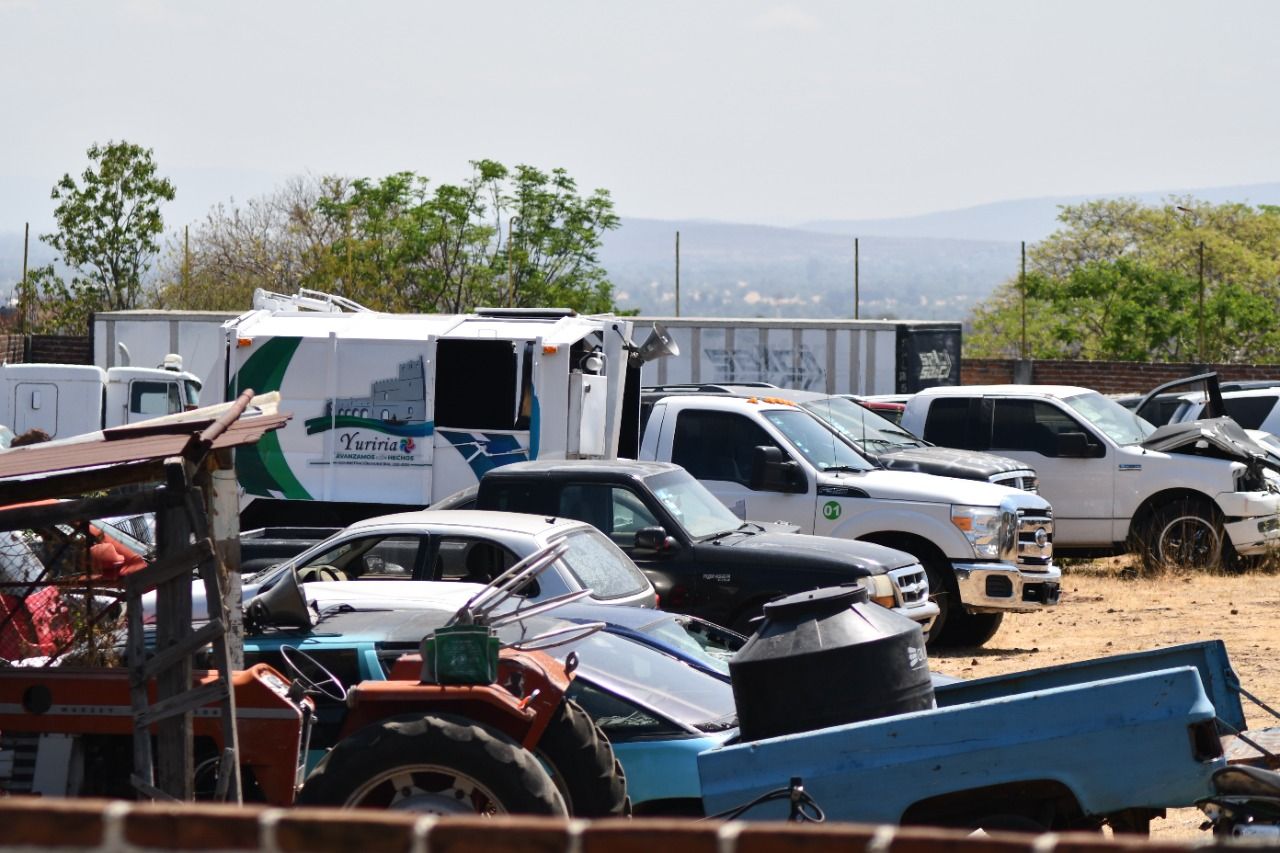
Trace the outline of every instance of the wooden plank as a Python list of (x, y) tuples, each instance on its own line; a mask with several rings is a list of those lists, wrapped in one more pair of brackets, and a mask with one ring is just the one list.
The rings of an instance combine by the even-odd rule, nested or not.
[(90, 470), (78, 470), (66, 473), (0, 481), (0, 505), (5, 505), (72, 496), (113, 488), (118, 486), (159, 481), (163, 479), (163, 463), (157, 460), (146, 461)]
[(223, 700), (229, 694), (229, 687), (225, 682), (217, 681), (194, 688), (182, 693), (157, 702), (135, 720), (135, 728), (144, 728), (156, 723), (173, 722), (172, 718)]
[(225, 631), (225, 624), (220, 619), (213, 619), (191, 634), (178, 644), (159, 651), (146, 661), (142, 669), (142, 677), (147, 680), (167, 669), (183, 658), (189, 658), (205, 646), (221, 638)]
[(147, 567), (125, 577), (125, 589), (131, 595), (140, 594), (144, 591), (157, 588), (162, 584), (184, 575), (189, 578), (193, 570), (213, 553), (213, 543), (205, 538), (175, 554), (163, 557)]
[(136, 773), (131, 775), (130, 780), (131, 784), (138, 792), (144, 796), (154, 800), (158, 800), (163, 802), (176, 803), (180, 801), (155, 787)]
[(154, 488), (137, 493), (78, 499), (37, 506), (23, 506), (0, 510), (0, 531), (19, 530), (73, 522), (82, 519), (97, 519), (117, 515), (125, 515), (155, 511), (161, 497)]
[[(202, 691), (191, 691), (192, 669), (190, 658), (184, 658), (169, 667), (156, 678), (157, 705), (145, 716), (159, 721), (156, 734), (156, 771), (157, 787), (179, 800), (193, 799), (194, 755), (191, 707), (185, 703), (193, 692), (199, 697)], [(156, 635), (157, 648), (165, 648), (181, 643), (192, 631), (192, 586), (189, 573), (192, 563), (183, 561), (189, 551), (192, 533), (189, 516), (184, 506), (175, 506), (157, 513), (157, 542), (160, 561), (179, 564), (174, 577), (157, 586)], [(166, 465), (168, 488), (186, 481), (185, 463), (175, 459), (176, 464)], [(161, 709), (176, 708), (174, 712), (154, 713), (157, 707)], [(181, 489), (182, 502), (187, 501), (186, 489)], [(206, 548), (212, 548), (206, 538), (201, 544)], [(219, 701), (220, 695), (204, 702)]]
[[(129, 598), (126, 603), (128, 664), (131, 671), (130, 699), (134, 718), (146, 711), (149, 701), (146, 679), (141, 677), (146, 655), (144, 626), (141, 599), (136, 595)], [(146, 728), (135, 729), (132, 748), (133, 762), (133, 778), (151, 788), (154, 782), (154, 773), (150, 733)]]

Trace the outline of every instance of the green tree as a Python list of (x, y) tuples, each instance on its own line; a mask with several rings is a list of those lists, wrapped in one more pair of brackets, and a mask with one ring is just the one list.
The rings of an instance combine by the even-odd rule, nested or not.
[[(1063, 208), (1059, 218), (1064, 227), (1029, 250), (1026, 301), (1028, 355), (1033, 358), (1077, 358), (1219, 362), (1275, 360), (1280, 353), (1280, 209), (1239, 204), (1214, 205), (1176, 197), (1161, 206), (1145, 206), (1131, 200), (1093, 201)], [(1022, 292), (1017, 278), (1002, 285), (971, 317), (972, 333), (966, 340), (967, 353), (982, 356), (1019, 356), (1022, 318)], [(1203, 254), (1204, 314), (1200, 302), (1201, 260)]]
[(158, 176), (151, 150), (125, 141), (91, 145), (86, 153), (92, 164), (82, 174), (79, 183), (67, 173), (54, 186), (50, 197), (58, 203), (54, 213), (57, 231), (40, 238), (61, 253), (63, 262), (76, 272), (69, 292), (77, 298), (95, 303), (88, 310), (136, 308), (144, 274), (159, 248), (158, 241), (164, 229), (159, 203), (175, 198), (175, 189), (169, 179)]
[(302, 287), (332, 288), (334, 272), (328, 268), (331, 248), (342, 232), (317, 210), (321, 199), (341, 200), (349, 189), (346, 180), (333, 177), (300, 176), (292, 178), (272, 192), (242, 204), (233, 201), (215, 206), (203, 221), (191, 227), (186, 234), (171, 237), (159, 263), (157, 288), (153, 300), (159, 307), (192, 310), (249, 310), (255, 288), (290, 293)]
[(608, 192), (599, 189), (585, 197), (578, 194), (575, 181), (561, 168), (548, 173), (523, 165), (511, 170), (494, 160), (472, 161), (472, 173), (464, 183), (430, 187), (428, 179), (405, 171), (376, 181), (361, 179), (354, 182), (344, 199), (322, 199), (319, 209), (344, 236), (334, 242), (328, 263), (316, 278), (338, 283), (341, 294), (381, 310), (461, 312), (483, 305), (558, 306), (593, 312), (612, 309), (612, 288), (596, 258), (603, 232), (619, 225)]
[(57, 273), (53, 263), (29, 270), (25, 283), (20, 283), (18, 288), (20, 305), (27, 311), (30, 321), (28, 332), (35, 334), (69, 334), (82, 335), (87, 333), (91, 314), (105, 305), (104, 294), (90, 281), (78, 278), (68, 282)]

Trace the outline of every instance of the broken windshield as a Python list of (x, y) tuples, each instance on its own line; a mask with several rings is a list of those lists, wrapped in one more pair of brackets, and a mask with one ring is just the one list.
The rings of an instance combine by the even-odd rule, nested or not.
[(1064, 402), (1096, 428), (1120, 445), (1132, 445), (1141, 444), (1156, 428), (1147, 421), (1114, 401), (1095, 392), (1089, 392), (1064, 398)]

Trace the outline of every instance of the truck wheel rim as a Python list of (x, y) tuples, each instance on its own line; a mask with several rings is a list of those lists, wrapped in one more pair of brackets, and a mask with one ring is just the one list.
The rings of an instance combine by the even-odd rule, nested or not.
[(468, 814), (493, 815), (506, 814), (507, 810), (493, 792), (472, 777), (453, 768), (436, 765), (405, 765), (376, 776), (357, 789), (345, 803), (346, 807), (379, 808), (437, 815)]
[(1212, 524), (1198, 515), (1188, 514), (1171, 519), (1161, 530), (1159, 540), (1160, 556), (1163, 562), (1172, 566), (1202, 567), (1214, 565), (1221, 548), (1218, 533)]

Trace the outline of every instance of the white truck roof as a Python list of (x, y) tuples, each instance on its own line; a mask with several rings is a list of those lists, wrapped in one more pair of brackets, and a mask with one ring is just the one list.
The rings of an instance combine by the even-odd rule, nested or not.
[(1077, 386), (1053, 385), (1001, 384), (991, 385), (937, 386), (921, 390), (916, 397), (929, 396), (1023, 396), (1030, 395), (1063, 398), (1086, 393), (1095, 393), (1093, 389)]
[(503, 317), (499, 316), (422, 314), (390, 314), (375, 312), (340, 313), (263, 310), (249, 313), (227, 324), (241, 336), (287, 336), (309, 338), (326, 338), (333, 334), (340, 338), (399, 341), (422, 340), (432, 337), (531, 340), (539, 336), (548, 345), (570, 345), (599, 330), (601, 321), (617, 319), (593, 316), (535, 317)]

